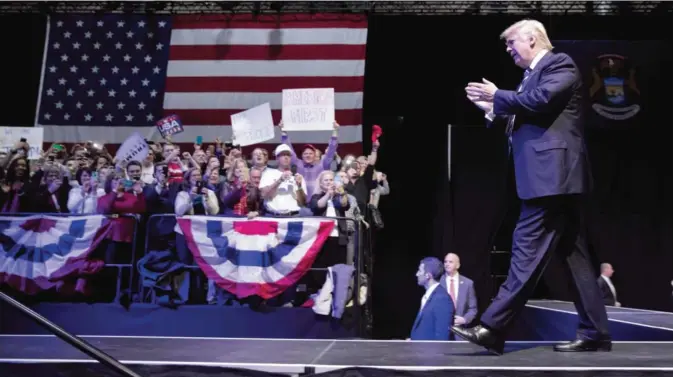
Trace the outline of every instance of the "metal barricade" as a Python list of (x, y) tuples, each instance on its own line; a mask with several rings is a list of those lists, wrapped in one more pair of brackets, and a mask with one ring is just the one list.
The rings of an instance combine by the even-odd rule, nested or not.
[[(131, 252), (129, 264), (105, 264), (103, 268), (114, 268), (117, 270), (116, 289), (115, 301), (119, 301), (121, 297), (121, 285), (124, 267), (129, 269), (129, 290), (133, 286), (133, 282), (135, 269), (134, 268), (136, 257), (138, 228), (140, 217), (140, 215), (134, 214), (112, 214), (108, 215), (101, 215), (109, 219), (126, 218), (130, 218), (134, 220), (133, 225), (133, 237), (131, 243)], [(101, 214), (82, 214), (60, 213), (36, 213), (21, 212), (17, 213), (6, 213), (0, 215), (7, 217), (16, 217), (18, 218), (36, 216), (63, 217), (63, 218), (93, 216)]]
[[(352, 260), (355, 268), (353, 287), (353, 304), (359, 308), (361, 303), (359, 299), (362, 282), (361, 277), (364, 271), (364, 255), (362, 237), (363, 228), (362, 223), (351, 218), (341, 217), (330, 217), (302, 216), (295, 219), (326, 219), (338, 221), (341, 220), (354, 223), (355, 232), (349, 239), (349, 244), (347, 248), (352, 244), (353, 246), (353, 256)], [(157, 214), (152, 216), (148, 219), (146, 228), (147, 230), (144, 245), (145, 253), (152, 249), (151, 242), (157, 242), (170, 244), (170, 241), (156, 239), (158, 231), (154, 231), (154, 224), (158, 223), (161, 219), (177, 219), (174, 214)], [(138, 288), (140, 290), (143, 301), (154, 300), (154, 294), (150, 291), (146, 291), (140, 280)], [(219, 218), (225, 218), (237, 220), (243, 220), (248, 218), (244, 216), (220, 215), (210, 215), (206, 217)], [(255, 219), (269, 220), (276, 219), (286, 219), (289, 217), (277, 216), (264, 216)], [(161, 232), (169, 237), (176, 237), (172, 227), (168, 232), (166, 228)], [(327, 268), (311, 268), (312, 271), (327, 271)], [(200, 270), (199, 266), (195, 264), (187, 267), (193, 269)], [(167, 224), (174, 224), (177, 222), (170, 222)], [(368, 292), (372, 291), (368, 288)]]

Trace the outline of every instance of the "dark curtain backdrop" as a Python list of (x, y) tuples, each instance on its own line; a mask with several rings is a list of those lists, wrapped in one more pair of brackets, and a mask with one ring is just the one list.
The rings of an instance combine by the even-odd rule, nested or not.
[(0, 80), (5, 94), (2, 107), (0, 111), (0, 126), (33, 126), (35, 119), (35, 112), (39, 87), (46, 29), (46, 15), (27, 15), (13, 14), (11, 15), (0, 15), (0, 42), (3, 46), (4, 55), (0, 62)]
[[(365, 124), (381, 124), (384, 130), (378, 168), (388, 174), (392, 193), (380, 201), (387, 227), (377, 236), (374, 289), (374, 330), (377, 337), (407, 337), (420, 303), (423, 288), (417, 287), (414, 274), (421, 258), (430, 254), (441, 258), (450, 250), (461, 255), (463, 273), (475, 280), (481, 308), (487, 306), (491, 296), (491, 248), (495, 245), (509, 249), (517, 205), (507, 184), (504, 137), (483, 129), (483, 115), (465, 99), (464, 88), (467, 82), (487, 78), (503, 88), (514, 88), (521, 79), (521, 70), (513, 65), (498, 37), (501, 31), (521, 17), (485, 16), (469, 17), (447, 16), (379, 16), (370, 18), (365, 87)], [(670, 111), (671, 55), (660, 62), (659, 87), (650, 86), (664, 109), (655, 114), (664, 118), (643, 120), (638, 127), (590, 129), (586, 133), (596, 180), (596, 188), (587, 210), (590, 221), (591, 245), (597, 269), (599, 261), (611, 261), (617, 271), (614, 278), (622, 302), (627, 306), (671, 310), (671, 288), (673, 252), (670, 194), (673, 156)], [(638, 40), (663, 39), (670, 45), (671, 17), (539, 17), (553, 40)], [(538, 293), (567, 300), (567, 281), (552, 264)], [(447, 124), (455, 124), (452, 134), (453, 163), (451, 185), (447, 178)]]

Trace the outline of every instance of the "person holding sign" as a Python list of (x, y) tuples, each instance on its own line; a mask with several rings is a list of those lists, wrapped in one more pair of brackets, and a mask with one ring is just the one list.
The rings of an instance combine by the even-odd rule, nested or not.
[(328, 143), (328, 147), (325, 154), (321, 158), (317, 158), (316, 148), (312, 145), (308, 144), (303, 147), (302, 152), (301, 161), (297, 156), (293, 148), (288, 135), (283, 128), (283, 122), (282, 119), (279, 125), (281, 132), (281, 144), (289, 146), (291, 154), (291, 163), (297, 166), (297, 172), (305, 178), (307, 190), (306, 194), (310, 197), (314, 193), (317, 180), (320, 173), (325, 170), (329, 170), (337, 150), (338, 144), (338, 136), (339, 124), (335, 121), (333, 124), (333, 131)]

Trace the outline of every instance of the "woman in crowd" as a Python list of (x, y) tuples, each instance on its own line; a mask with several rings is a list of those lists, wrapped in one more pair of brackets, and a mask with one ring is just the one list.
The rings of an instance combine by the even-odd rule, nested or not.
[(97, 179), (92, 179), (92, 171), (87, 167), (78, 169), (75, 175), (75, 180), (76, 184), (72, 186), (69, 193), (67, 205), (69, 211), (73, 214), (92, 214), (97, 213), (98, 198), (105, 195), (105, 191), (99, 184)]
[[(309, 207), (315, 216), (334, 217), (345, 217), (345, 213), (350, 207), (349, 199), (344, 190), (342, 185), (336, 186), (334, 180), (335, 174), (331, 171), (325, 170), (318, 175), (315, 192), (310, 199)], [(313, 265), (316, 268), (325, 268), (338, 264), (347, 262), (348, 228), (346, 220), (338, 219), (329, 237), (325, 242), (322, 249)], [(319, 288), (324, 283), (325, 277), (324, 271), (310, 273), (313, 277), (314, 283)]]
[[(127, 215), (131, 214), (140, 215), (144, 214), (146, 210), (146, 204), (142, 188), (141, 182), (137, 181), (133, 182), (125, 179), (122, 172), (113, 172), (107, 176), (104, 185), (105, 194), (98, 199), (98, 213), (108, 215)], [(131, 264), (136, 220), (127, 216), (120, 216), (114, 218), (110, 218), (111, 228), (108, 236), (98, 249), (103, 254), (101, 258), (107, 264)], [(124, 292), (129, 288), (128, 271), (124, 270), (116, 276), (120, 279), (120, 291)], [(114, 297), (114, 287), (109, 284), (104, 284), (105, 292), (102, 297), (105, 302)], [(106, 281), (116, 281), (113, 276), (114, 271), (105, 271), (105, 275), (110, 276)]]
[(9, 164), (5, 178), (5, 182), (1, 185), (0, 196), (0, 206), (2, 213), (13, 213), (26, 212), (30, 211), (32, 205), (30, 196), (29, 183), (29, 162), (26, 157), (20, 156), (14, 158)]
[[(195, 215), (217, 215), (220, 211), (217, 195), (205, 186), (200, 168), (195, 167), (188, 170), (185, 174), (182, 189), (176, 196), (174, 208), (176, 216)], [(200, 270), (197, 274), (187, 273), (186, 279), (186, 283), (183, 283), (182, 293), (182, 299), (188, 302), (199, 302), (203, 300), (200, 292), (205, 290), (199, 289), (204, 281), (204, 275)], [(185, 237), (179, 224), (176, 224), (175, 228), (176, 236), (176, 241), (175, 248), (178, 260), (182, 263), (189, 266), (194, 265), (194, 259), (192, 254), (187, 245)], [(210, 282), (210, 286), (214, 285)]]
[(223, 176), (226, 172), (220, 169), (221, 165), (218, 157), (212, 154), (208, 159), (204, 176), (204, 181), (206, 181), (208, 188), (217, 193), (220, 192), (223, 181), (224, 181)]
[(223, 184), (220, 193), (220, 197), (222, 204), (222, 214), (229, 215), (247, 216), (250, 218), (257, 216), (262, 206), (261, 197), (258, 188), (251, 184), (249, 177), (249, 170), (246, 162), (241, 157), (233, 160), (232, 165), (227, 172), (227, 178)]
[(34, 211), (45, 213), (69, 213), (67, 205), (70, 187), (69, 186), (68, 178), (63, 176), (63, 171), (57, 166), (51, 165), (35, 173), (33, 179), (41, 181), (35, 192)]
[[(213, 191), (209, 189), (203, 184), (201, 172), (199, 168), (191, 168), (185, 174), (182, 190), (176, 195), (174, 208), (176, 216), (193, 215), (216, 215), (220, 211), (217, 197)], [(179, 224), (175, 228), (176, 234), (176, 244), (178, 257), (181, 262), (188, 265), (193, 265), (193, 257), (186, 244), (185, 239)]]

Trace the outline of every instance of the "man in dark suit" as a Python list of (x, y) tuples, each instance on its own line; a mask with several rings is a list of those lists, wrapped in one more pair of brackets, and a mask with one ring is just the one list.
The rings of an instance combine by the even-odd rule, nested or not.
[(504, 349), (504, 332), (525, 306), (553, 253), (557, 253), (564, 265), (569, 279), (574, 280), (575, 304), (580, 322), (577, 339), (569, 343), (555, 346), (554, 351), (576, 352), (581, 351), (609, 351), (612, 347), (606, 312), (591, 264), (582, 221), (582, 196), (589, 191), (591, 182), (587, 152), (584, 144), (582, 117), (584, 96), (581, 75), (572, 59), (564, 53), (555, 54), (544, 27), (539, 21), (523, 20), (509, 27), (501, 36), (506, 42), (506, 51), (513, 58), (516, 65), (526, 70), (522, 82), (516, 91), (501, 90), (484, 78), (483, 83), (469, 83), (466, 89), (468, 99), (485, 112), (491, 127), (502, 123), (509, 138), (518, 195), (522, 201), (520, 215), (514, 231), (509, 274), (492, 303), (481, 317), (481, 324), (470, 329), (452, 328), (453, 333), (501, 355)]
[(444, 269), (445, 273), (441, 276), (440, 284), (447, 292), (453, 301), (455, 310), (454, 324), (458, 326), (464, 326), (468, 325), (475, 319), (478, 312), (477, 301), (473, 281), (459, 273), (460, 263), (460, 259), (456, 253), (448, 253), (444, 259)]
[(601, 291), (603, 302), (606, 306), (615, 306), (620, 307), (621, 305), (616, 299), (617, 295), (616, 290), (612, 282), (611, 278), (614, 272), (614, 271), (610, 263), (601, 263), (600, 270), (601, 274), (597, 280), (598, 285)]
[(412, 328), (410, 338), (412, 340), (448, 340), (449, 336), (449, 329), (453, 321), (454, 313), (454, 308), (453, 303), (446, 290), (442, 289), (439, 283), (444, 271), (441, 261), (437, 258), (433, 257), (427, 257), (421, 261), (416, 275), (418, 284), (424, 287), (426, 291), (422, 299), (420, 308)]

